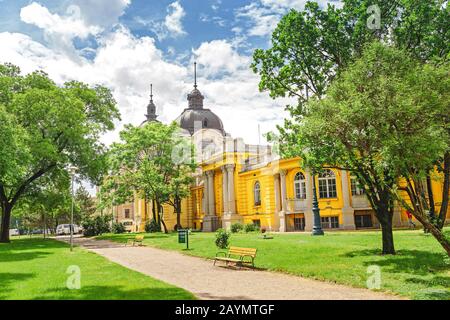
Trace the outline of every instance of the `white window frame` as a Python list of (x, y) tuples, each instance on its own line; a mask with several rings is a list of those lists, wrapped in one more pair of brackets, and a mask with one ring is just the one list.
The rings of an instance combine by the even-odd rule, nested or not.
[(299, 200), (303, 200), (306, 199), (306, 180), (305, 175), (301, 172), (297, 172), (294, 178), (294, 191), (295, 199)]
[[(320, 174), (318, 179), (319, 183), (319, 196), (324, 199), (337, 198), (337, 184), (336, 177), (335, 173), (331, 170), (330, 169), (326, 169), (325, 171)], [(334, 189), (333, 187), (334, 184)]]

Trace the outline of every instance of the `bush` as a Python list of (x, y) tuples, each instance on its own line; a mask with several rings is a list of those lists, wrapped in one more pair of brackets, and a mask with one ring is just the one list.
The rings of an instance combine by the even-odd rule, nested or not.
[(83, 229), (83, 234), (86, 236), (95, 236), (110, 232), (111, 231), (110, 226), (111, 216), (98, 216), (94, 218), (88, 218), (82, 223)]
[(113, 223), (112, 228), (112, 232), (116, 234), (121, 234), (125, 232), (125, 227), (123, 223)]
[(231, 233), (221, 228), (217, 230), (216, 235), (215, 243), (218, 248), (221, 249), (225, 249), (228, 247), (229, 243), (229, 239), (231, 235)]
[(246, 233), (251, 232), (258, 231), (259, 229), (260, 228), (256, 225), (252, 223), (248, 223), (250, 224), (246, 224), (244, 230)]
[(239, 233), (241, 230), (245, 229), (244, 228), (243, 224), (239, 223), (235, 223), (231, 225), (231, 232), (234, 233)]
[(152, 220), (147, 222), (145, 226), (145, 230), (148, 234), (149, 233), (161, 232), (161, 227), (153, 218)]

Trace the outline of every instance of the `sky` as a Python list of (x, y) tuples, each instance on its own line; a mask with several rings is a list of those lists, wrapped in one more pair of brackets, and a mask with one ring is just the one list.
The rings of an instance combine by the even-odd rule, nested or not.
[[(143, 120), (149, 98), (149, 86), (153, 84), (155, 101), (160, 120), (168, 123), (175, 119), (187, 106), (187, 95), (193, 88), (193, 62), (198, 61), (198, 80), (199, 88), (205, 97), (205, 108), (210, 108), (222, 119), (226, 131), (234, 137), (242, 137), (248, 143), (266, 142), (258, 133), (258, 125), (262, 134), (275, 129), (276, 124), (281, 124), (287, 115), (283, 107), (291, 101), (284, 99), (271, 99), (267, 92), (259, 92), (258, 87), (259, 78), (249, 68), (255, 48), (269, 48), (271, 34), (280, 18), (291, 8), (302, 10), (306, 0), (70, 0), (0, 0), (0, 63), (10, 62), (20, 66), (24, 74), (38, 69), (47, 72), (59, 85), (69, 80), (77, 80), (92, 84), (101, 84), (111, 89), (120, 109), (122, 119), (116, 123), (116, 130), (105, 135), (102, 139), (107, 145), (117, 140), (119, 131), (128, 123), (139, 125)], [(336, 4), (336, 0), (316, 0), (323, 6), (330, 2)]]

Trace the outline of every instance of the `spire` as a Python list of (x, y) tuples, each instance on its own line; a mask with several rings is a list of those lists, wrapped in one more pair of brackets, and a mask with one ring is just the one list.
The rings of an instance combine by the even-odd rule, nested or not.
[(201, 93), (197, 88), (198, 87), (197, 82), (197, 64), (198, 63), (194, 62), (194, 90), (189, 94), (188, 95), (187, 99), (189, 103), (189, 109), (203, 109), (203, 103), (204, 97)]
[(150, 88), (150, 101), (148, 105), (147, 106), (147, 112), (146, 117), (148, 122), (153, 121), (157, 121), (156, 108), (156, 107), (153, 101), (153, 87), (151, 83)]
[(197, 64), (198, 63), (194, 62), (194, 88), (197, 89)]

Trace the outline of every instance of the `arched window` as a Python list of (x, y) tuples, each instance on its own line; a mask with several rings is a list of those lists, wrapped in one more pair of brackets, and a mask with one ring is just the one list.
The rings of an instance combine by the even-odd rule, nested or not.
[(306, 180), (304, 175), (302, 172), (298, 172), (295, 176), (294, 180), (294, 184), (295, 198), (298, 199), (306, 199)]
[(254, 185), (254, 205), (257, 206), (261, 205), (261, 187), (259, 181), (257, 181)]
[(327, 169), (320, 174), (318, 179), (319, 185), (319, 194), (320, 198), (336, 198), (337, 196), (336, 185), (336, 180), (334, 172), (331, 170)]
[(208, 126), (208, 121), (209, 120), (205, 119), (203, 121), (203, 128), (207, 128)]

